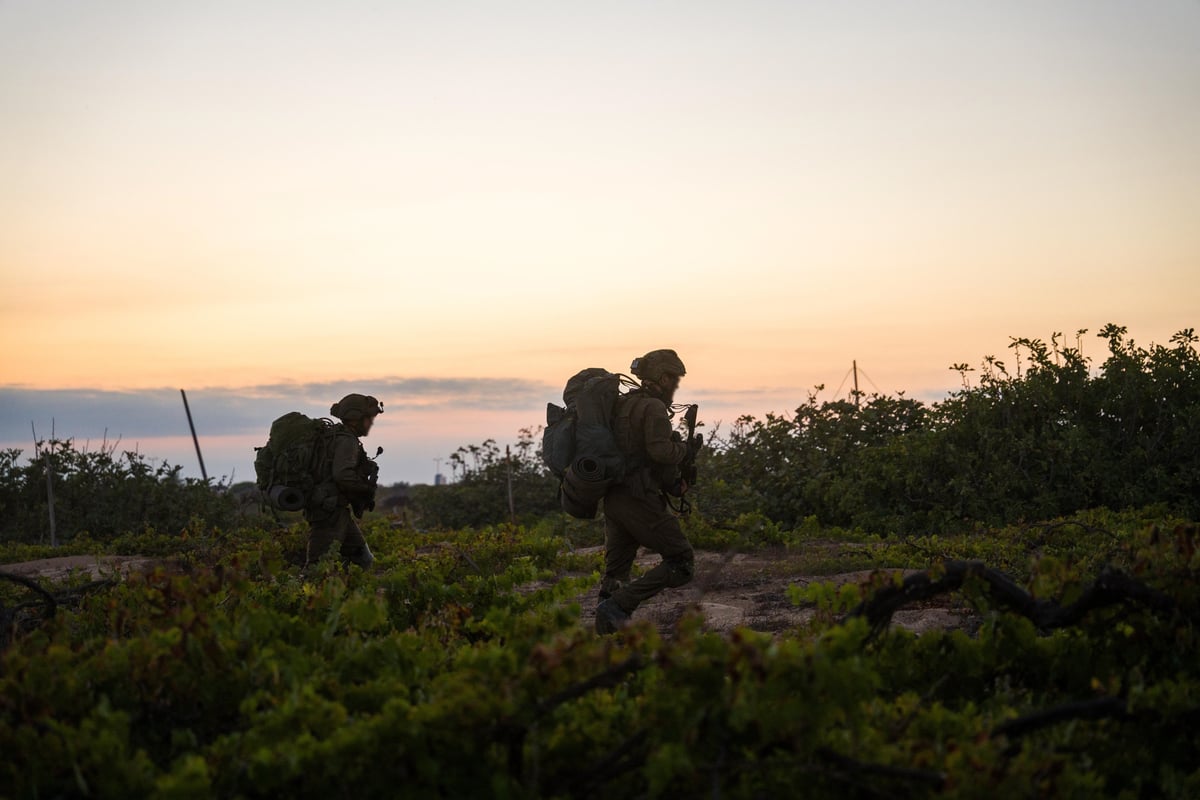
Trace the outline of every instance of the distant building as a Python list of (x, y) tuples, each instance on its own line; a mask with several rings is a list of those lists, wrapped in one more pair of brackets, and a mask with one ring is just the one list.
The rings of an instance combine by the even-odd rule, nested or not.
[(436, 473), (434, 479), (434, 485), (436, 486), (445, 485), (447, 482), (445, 476), (440, 473)]

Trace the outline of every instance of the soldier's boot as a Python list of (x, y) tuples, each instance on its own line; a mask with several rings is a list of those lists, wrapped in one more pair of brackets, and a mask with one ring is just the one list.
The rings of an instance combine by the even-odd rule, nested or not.
[(627, 583), (627, 580), (622, 580), (615, 578), (610, 578), (606, 577), (601, 580), (598, 596), (599, 601), (603, 601), (608, 599)]
[(599, 603), (596, 609), (595, 620), (595, 630), (599, 635), (608, 635), (614, 633), (630, 622), (630, 614), (626, 612), (610, 597)]

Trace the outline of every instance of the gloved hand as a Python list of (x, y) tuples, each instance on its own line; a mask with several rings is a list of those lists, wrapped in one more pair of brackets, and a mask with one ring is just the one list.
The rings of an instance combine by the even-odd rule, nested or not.
[(356, 518), (361, 519), (365, 511), (372, 511), (375, 507), (375, 498), (373, 493), (364, 493), (360, 496), (350, 501), (352, 512)]

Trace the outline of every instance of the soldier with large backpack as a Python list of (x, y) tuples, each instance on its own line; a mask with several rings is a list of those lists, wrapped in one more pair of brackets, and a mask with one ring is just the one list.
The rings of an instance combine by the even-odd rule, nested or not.
[[(608, 635), (624, 625), (639, 605), (666, 588), (682, 587), (693, 578), (693, 550), (668, 504), (667, 495), (682, 497), (688, 488), (679, 466), (694, 456), (702, 441), (698, 435), (685, 442), (678, 433), (673, 433), (669, 410), (681, 377), (687, 374), (684, 365), (674, 350), (655, 350), (633, 361), (631, 371), (640, 381), (639, 387), (617, 397), (612, 426), (616, 443), (624, 458), (625, 468), (622, 478), (610, 484), (604, 496), (606, 562), (595, 619), (596, 632)], [(661, 562), (631, 583), (631, 569), (640, 546), (661, 554)]]
[(330, 407), (330, 414), (341, 421), (333, 426), (326, 446), (329, 469), (324, 480), (316, 485), (304, 508), (304, 514), (310, 525), (310, 532), (307, 553), (307, 563), (314, 562), (337, 544), (341, 557), (366, 569), (373, 563), (374, 558), (355, 519), (374, 508), (378, 465), (368, 457), (360, 442), (360, 438), (368, 435), (378, 414), (383, 412), (382, 403), (372, 396), (353, 393), (347, 395)]
[(273, 507), (286, 511), (302, 511), (310, 526), (307, 561), (316, 561), (336, 543), (343, 558), (367, 569), (373, 561), (373, 557), (354, 518), (373, 508), (379, 467), (363, 450), (358, 438), (368, 434), (376, 416), (383, 411), (382, 404), (372, 396), (350, 393), (331, 407), (330, 413), (342, 422), (336, 423), (327, 418), (311, 418), (299, 412), (290, 412), (273, 421), (267, 443), (256, 449), (255, 469), (258, 486)]

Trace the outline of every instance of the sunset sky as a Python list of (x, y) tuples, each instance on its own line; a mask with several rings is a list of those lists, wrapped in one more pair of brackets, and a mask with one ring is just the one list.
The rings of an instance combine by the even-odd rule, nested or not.
[(32, 450), (33, 432), (131, 449), (199, 473), (178, 391), (186, 388), (210, 476), (252, 479), (253, 450), (274, 417), (293, 409), (320, 416), (347, 390), (379, 395), (387, 409), (366, 445), (383, 445), (381, 480), (426, 482), (454, 448), (538, 424), (569, 374), (592, 365), (626, 372), (631, 358), (653, 348), (676, 348), (689, 367), (678, 399), (699, 401), (706, 423), (793, 409), (816, 384), (832, 399), (857, 359), (862, 389), (936, 400), (961, 384), (949, 365), (1008, 355), (1009, 336), (1064, 337), (1099, 362), (1105, 350), (1095, 331), (1114, 321), (1145, 346), (1200, 323), (1200, 2), (1115, 0), (876, 2), (227, 2), (0, 0), (0, 446)]

